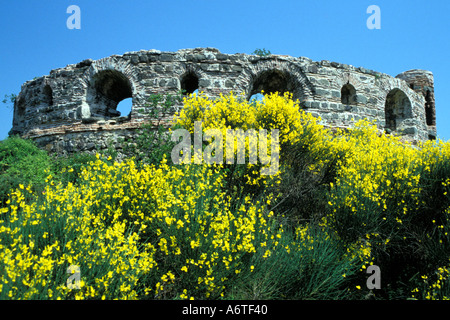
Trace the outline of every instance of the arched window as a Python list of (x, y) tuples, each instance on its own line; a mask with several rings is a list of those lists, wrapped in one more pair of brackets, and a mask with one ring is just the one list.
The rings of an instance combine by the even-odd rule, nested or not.
[(393, 131), (397, 130), (401, 125), (404, 120), (411, 117), (412, 113), (411, 107), (411, 103), (409, 99), (405, 93), (397, 88), (390, 91), (386, 97), (385, 108), (385, 115), (386, 129)]
[(122, 114), (117, 108), (120, 102), (124, 100), (132, 97), (132, 89), (130, 81), (125, 75), (118, 71), (114, 70), (106, 70), (100, 72), (93, 77), (93, 85), (95, 93), (94, 102), (95, 106), (93, 111), (95, 113), (109, 117), (115, 117), (123, 115), (126, 116), (126, 114)]
[(288, 91), (293, 93), (292, 81), (290, 81), (290, 76), (286, 73), (275, 69), (264, 71), (257, 75), (253, 83), (252, 88), (250, 92), (250, 97), (254, 97), (253, 96), (264, 91), (264, 94), (277, 93), (281, 95)]
[(186, 95), (194, 93), (195, 91), (199, 89), (199, 79), (196, 74), (192, 72), (188, 72), (182, 77), (180, 82), (181, 86), (182, 93)]
[(53, 92), (50, 86), (51, 85), (45, 85), (43, 89), (43, 100), (47, 105), (52, 106), (53, 104)]
[(430, 90), (427, 90), (425, 97), (426, 102), (425, 104), (426, 124), (430, 126), (434, 126), (436, 125), (436, 121), (435, 106), (434, 98)]
[(356, 91), (354, 87), (354, 86), (349, 83), (346, 83), (341, 89), (341, 103), (345, 105), (355, 105), (357, 101), (356, 96)]

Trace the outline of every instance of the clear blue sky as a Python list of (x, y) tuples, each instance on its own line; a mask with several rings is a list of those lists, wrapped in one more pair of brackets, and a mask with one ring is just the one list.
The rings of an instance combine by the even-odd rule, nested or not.
[[(257, 48), (266, 48), (273, 53), (307, 57), (317, 61), (328, 60), (368, 68), (394, 76), (409, 69), (425, 69), (434, 72), (438, 136), (444, 140), (450, 139), (450, 127), (447, 123), (450, 115), (450, 0), (390, 0), (344, 0), (340, 1), (324, 0), (267, 1), (263, 0), (173, 0), (169, 1), (133, 0), (126, 1), (110, 0), (23, 0), (7, 1), (3, 0), (0, 7), (0, 101), (5, 94), (18, 93), (22, 84), (35, 77), (49, 74), (50, 70), (79, 62), (87, 58), (96, 59), (129, 51), (156, 49), (164, 51), (174, 51), (185, 48), (214, 47), (225, 53), (251, 53)], [(0, 103), (0, 139), (5, 139), (12, 125), (12, 110)], [(65, 25), (69, 16), (66, 12), (68, 5), (78, 5), (81, 10), (81, 30), (69, 30)], [(378, 5), (381, 10), (381, 30), (370, 30), (365, 26), (369, 15), (365, 12), (369, 5)]]

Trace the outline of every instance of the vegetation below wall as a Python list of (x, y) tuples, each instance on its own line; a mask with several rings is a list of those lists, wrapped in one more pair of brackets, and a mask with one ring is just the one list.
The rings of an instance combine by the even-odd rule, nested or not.
[[(0, 142), (0, 177), (2, 181), (0, 219), (0, 299), (327, 299), (443, 299), (450, 297), (449, 276), (450, 241), (449, 232), (450, 145), (441, 141), (429, 141), (417, 147), (401, 142), (394, 136), (379, 135), (374, 124), (362, 120), (349, 131), (332, 133), (320, 125), (319, 120), (303, 112), (289, 95), (280, 96), (273, 94), (253, 103), (232, 94), (213, 101), (202, 95), (195, 95), (185, 99), (185, 108), (175, 117), (173, 129), (185, 128), (193, 135), (194, 121), (202, 121), (203, 129), (279, 130), (279, 172), (274, 175), (261, 175), (262, 164), (195, 164), (192, 159), (188, 164), (173, 165), (171, 157), (173, 142), (161, 140), (163, 132), (143, 128), (142, 138), (130, 148), (137, 156), (118, 163), (115, 151), (95, 155), (79, 154), (66, 158), (54, 158), (34, 146), (32, 142), (13, 137)], [(381, 289), (369, 289), (367, 268), (374, 263), (381, 269)], [(80, 288), (68, 288), (68, 266), (79, 266)], [(144, 146), (151, 146), (152, 156), (145, 158)]]

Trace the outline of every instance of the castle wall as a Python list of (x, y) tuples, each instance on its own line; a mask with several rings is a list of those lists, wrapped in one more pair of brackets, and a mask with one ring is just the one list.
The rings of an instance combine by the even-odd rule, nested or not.
[[(401, 135), (408, 141), (421, 141), (436, 138), (433, 74), (427, 70), (410, 70), (395, 77), (359, 67), (327, 61), (316, 62), (304, 57), (294, 57), (281, 55), (259, 56), (243, 54), (224, 54), (213, 48), (182, 49), (176, 52), (163, 52), (155, 50), (132, 52), (108, 57), (94, 61), (90, 59), (52, 71), (47, 75), (24, 83), (15, 103), (12, 133), (31, 138), (50, 151), (61, 153), (91, 150), (96, 147), (105, 148), (108, 141), (117, 142), (120, 137), (131, 139), (137, 129), (146, 121), (145, 117), (148, 106), (147, 99), (152, 94), (174, 94), (181, 89), (191, 92), (197, 88), (213, 98), (231, 91), (237, 94), (243, 93), (248, 97), (263, 90), (267, 92), (292, 92), (294, 99), (299, 99), (304, 110), (322, 118), (323, 125), (334, 127), (348, 128), (356, 121), (363, 118), (376, 121), (378, 128), (389, 133)], [(132, 97), (133, 105), (130, 115), (121, 115), (116, 109), (119, 101)]]

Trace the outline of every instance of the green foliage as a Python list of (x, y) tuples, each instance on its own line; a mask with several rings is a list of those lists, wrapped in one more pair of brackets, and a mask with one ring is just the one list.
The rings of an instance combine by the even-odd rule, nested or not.
[[(345, 150), (340, 150), (337, 152), (333, 152), (332, 147), (323, 141), (315, 141), (316, 144), (320, 144), (321, 148), (316, 149), (313, 153), (308, 147), (308, 142), (310, 142), (315, 132), (312, 128), (305, 127), (297, 142), (291, 145), (285, 145), (280, 156), (282, 163), (280, 182), (275, 188), (270, 188), (271, 192), (281, 195), (277, 203), (277, 211), (282, 212), (291, 219), (293, 223), (299, 223), (303, 221), (319, 221), (329, 210), (327, 201), (328, 197), (330, 183), (334, 181), (336, 174), (339, 159), (344, 158)], [(311, 169), (316, 163), (323, 163), (323, 165), (312, 170)]]
[(359, 273), (361, 257), (359, 252), (352, 250), (353, 255), (348, 255), (345, 247), (341, 246), (338, 240), (330, 236), (325, 229), (313, 224), (306, 224), (283, 234), (280, 238), (278, 244), (279, 248), (267, 258), (263, 258), (261, 254), (254, 254), (246, 264), (254, 267), (253, 271), (246, 271), (241, 274), (230, 294), (230, 298), (250, 300), (255, 299), (345, 299), (350, 298), (349, 292), (353, 291), (353, 281), (348, 281)]
[(78, 184), (81, 182), (80, 177), (81, 173), (92, 161), (96, 160), (96, 156), (91, 154), (85, 153), (77, 153), (67, 156), (56, 157), (53, 159), (52, 166), (53, 171), (55, 174), (55, 178), (65, 184), (69, 183)]
[(12, 107), (16, 101), (17, 95), (13, 93), (14, 94), (5, 94), (4, 99), (3, 98), (2, 103), (7, 105), (8, 107)]
[(130, 157), (134, 157), (137, 163), (148, 164), (152, 164), (156, 165), (160, 163), (164, 156), (170, 159), (170, 152), (175, 144), (170, 139), (168, 130), (168, 126), (165, 122), (168, 115), (173, 114), (175, 104), (180, 103), (183, 95), (179, 93), (175, 95), (164, 95), (154, 94), (149, 97), (148, 104), (143, 110), (150, 120), (151, 118), (151, 123), (143, 125), (134, 141), (130, 142), (125, 142), (123, 150), (126, 155)]
[(257, 49), (253, 52), (252, 53), (252, 54), (260, 56), (267, 56), (271, 55), (271, 54), (270, 50), (266, 50), (265, 48), (261, 49), (257, 48), (259, 49)]
[(8, 197), (8, 193), (13, 189), (18, 188), (20, 184), (27, 186), (31, 185), (34, 190), (40, 190), (45, 185), (44, 181), (51, 167), (51, 159), (45, 151), (39, 149), (32, 141), (22, 139), (18, 137), (10, 137), (0, 142), (0, 202), (4, 203)]

